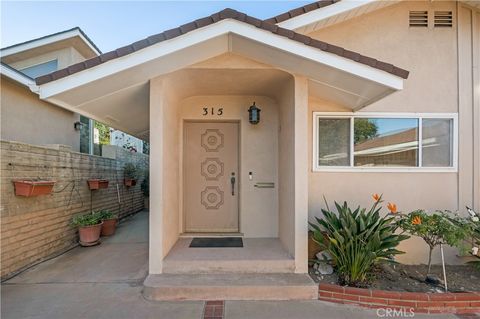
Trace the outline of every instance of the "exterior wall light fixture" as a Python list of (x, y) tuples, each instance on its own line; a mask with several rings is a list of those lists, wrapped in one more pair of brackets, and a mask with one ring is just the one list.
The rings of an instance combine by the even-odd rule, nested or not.
[(252, 103), (254, 104), (250, 106), (248, 110), (249, 114), (249, 121), (250, 123), (255, 125), (259, 123), (260, 121), (260, 115), (261, 109), (258, 108), (255, 104), (255, 102)]

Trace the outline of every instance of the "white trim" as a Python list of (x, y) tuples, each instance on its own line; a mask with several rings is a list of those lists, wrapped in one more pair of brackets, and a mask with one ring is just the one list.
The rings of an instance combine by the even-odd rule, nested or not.
[(77, 36), (81, 38), (84, 43), (97, 55), (101, 54), (85, 37), (78, 29), (74, 29), (69, 31), (45, 37), (35, 40), (29, 41), (25, 43), (11, 46), (0, 50), (1, 57), (4, 57), (15, 54), (21, 52), (33, 49), (37, 47), (47, 45), (64, 40), (75, 37)]
[(395, 90), (402, 90), (404, 79), (394, 75), (337, 55), (319, 50), (276, 34), (236, 20), (226, 19), (214, 24), (189, 32), (184, 35), (156, 44), (123, 57), (115, 59), (99, 65), (51, 82), (44, 84), (40, 86), (40, 95), (43, 100), (66, 91), (109, 76), (122, 71), (162, 57), (169, 54), (173, 54), (186, 48), (229, 33), (234, 33), (251, 40), (265, 44), (315, 62), (335, 68), (359, 77), (385, 86)]
[(36, 88), (35, 81), (29, 77), (23, 74), (19, 71), (15, 70), (10, 67), (6, 66), (2, 64), (0, 69), (0, 73), (10, 79), (25, 86), (31, 88), (32, 92), (36, 93), (35, 90)]
[(350, 0), (345, 0), (305, 13), (300, 15), (276, 24), (280, 27), (292, 30), (298, 29), (331, 17), (337, 15), (341, 14), (374, 2), (379, 0), (358, 0), (354, 1)]
[[(312, 119), (313, 130), (312, 147), (312, 172), (391, 172), (395, 173), (404, 172), (417, 172), (421, 173), (430, 172), (458, 172), (458, 113), (403, 113), (381, 112), (313, 112)], [(355, 118), (406, 118), (418, 120), (418, 139), (418, 167), (354, 167), (354, 146), (353, 137), (354, 129), (353, 122)], [(318, 121), (319, 118), (334, 119), (350, 119), (350, 166), (333, 166), (331, 167), (318, 165)], [(422, 148), (423, 144), (422, 129), (423, 119), (453, 119), (452, 134), (452, 167), (422, 167)]]

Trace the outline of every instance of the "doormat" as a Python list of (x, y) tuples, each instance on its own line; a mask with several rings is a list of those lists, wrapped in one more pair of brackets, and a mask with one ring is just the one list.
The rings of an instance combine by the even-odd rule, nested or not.
[(239, 247), (243, 247), (243, 241), (241, 237), (228, 237), (208, 238), (199, 237), (197, 238), (193, 238), (191, 242), (189, 247), (194, 248), (224, 248)]

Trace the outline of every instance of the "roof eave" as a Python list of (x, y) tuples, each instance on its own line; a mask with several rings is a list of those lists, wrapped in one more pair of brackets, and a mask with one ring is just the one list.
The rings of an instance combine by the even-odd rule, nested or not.
[(76, 37), (79, 37), (91, 51), (98, 55), (103, 54), (100, 50), (93, 42), (79, 27), (76, 27), (71, 29), (52, 34), (13, 45), (0, 49), (0, 56), (5, 57), (25, 51), (34, 49), (38, 47), (48, 45), (60, 41), (65, 40)]
[(33, 79), (14, 69), (7, 65), (1, 62), (0, 67), (0, 74), (26, 87), (30, 88), (33, 92), (38, 94), (37, 89), (38, 88)]

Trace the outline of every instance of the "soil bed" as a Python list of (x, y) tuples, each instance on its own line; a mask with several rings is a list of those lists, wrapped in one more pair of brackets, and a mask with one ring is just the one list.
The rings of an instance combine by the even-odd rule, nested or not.
[[(369, 288), (389, 291), (422, 292), (440, 293), (444, 292), (442, 267), (439, 265), (432, 266), (431, 273), (442, 279), (442, 283), (437, 285), (424, 282), (427, 269), (427, 265), (410, 265), (397, 264), (393, 265), (377, 268)], [(480, 271), (469, 265), (452, 265), (446, 267), (448, 288), (449, 292), (480, 292)], [(337, 275), (334, 273), (330, 275), (316, 275), (311, 267), (309, 271), (312, 278), (317, 282), (338, 284)]]

